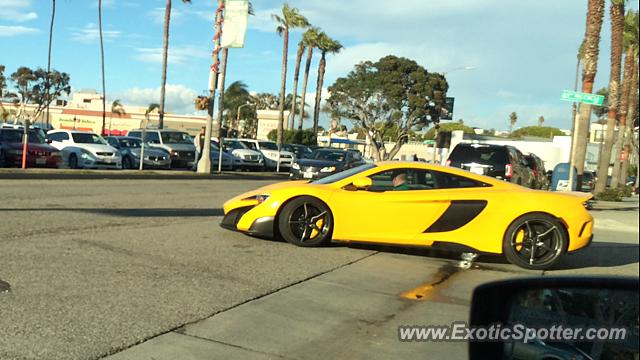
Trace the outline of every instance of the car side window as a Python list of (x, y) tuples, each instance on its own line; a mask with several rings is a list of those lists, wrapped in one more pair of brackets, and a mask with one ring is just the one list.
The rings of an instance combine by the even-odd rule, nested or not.
[(145, 135), (145, 141), (146, 141), (152, 144), (160, 144), (160, 140), (159, 136), (157, 132), (146, 132)]
[(255, 143), (251, 142), (249, 142), (243, 141), (244, 144), (248, 146), (251, 150), (257, 150), (257, 147)]
[(108, 138), (106, 139), (109, 145), (115, 147), (115, 148), (119, 148), (120, 147), (118, 141), (116, 139), (112, 138)]
[(431, 175), (431, 178), (434, 182), (433, 188), (440, 189), (468, 188), (482, 187), (486, 187), (491, 185), (482, 182), (467, 178), (467, 177), (436, 171), (430, 171)]
[(50, 139), (53, 141), (60, 142), (64, 140), (69, 140), (69, 137), (67, 133), (65, 132), (57, 132), (59, 133), (54, 133), (49, 135), (49, 139)]
[(135, 131), (133, 131), (128, 133), (128, 136), (139, 138), (141, 138), (141, 132)]
[(367, 191), (380, 192), (394, 190), (393, 181), (394, 176), (400, 173), (406, 174), (406, 186), (402, 190), (426, 190), (435, 188), (435, 182), (431, 173), (427, 170), (406, 168), (407, 169), (396, 169), (384, 171), (370, 176), (373, 185)]

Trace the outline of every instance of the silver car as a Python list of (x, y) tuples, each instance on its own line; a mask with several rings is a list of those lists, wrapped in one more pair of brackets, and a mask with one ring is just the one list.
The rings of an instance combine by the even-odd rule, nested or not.
[[(122, 156), (122, 169), (135, 169), (139, 168), (142, 143), (140, 138), (121, 136), (110, 136), (105, 138), (110, 145), (119, 150)], [(161, 149), (151, 147), (147, 144), (145, 144), (143, 165), (144, 163), (144, 168), (152, 168), (169, 169), (171, 166), (171, 158), (168, 152)]]

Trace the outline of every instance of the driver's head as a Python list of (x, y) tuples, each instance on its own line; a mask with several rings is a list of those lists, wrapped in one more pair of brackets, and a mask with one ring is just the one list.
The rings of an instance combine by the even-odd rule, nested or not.
[(405, 183), (406, 183), (407, 179), (407, 175), (405, 172), (399, 171), (393, 173), (392, 183), (394, 187), (396, 187)]

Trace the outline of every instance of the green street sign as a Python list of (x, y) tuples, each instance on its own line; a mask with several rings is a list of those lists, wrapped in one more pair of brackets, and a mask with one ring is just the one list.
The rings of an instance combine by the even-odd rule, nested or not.
[(561, 97), (561, 100), (575, 102), (579, 102), (592, 105), (598, 106), (602, 106), (604, 102), (604, 96), (601, 95), (585, 93), (568, 90), (563, 90)]

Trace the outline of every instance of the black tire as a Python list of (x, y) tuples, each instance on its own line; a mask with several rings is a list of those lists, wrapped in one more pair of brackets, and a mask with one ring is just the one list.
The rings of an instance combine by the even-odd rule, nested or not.
[(122, 168), (125, 169), (132, 169), (133, 167), (133, 163), (130, 157), (129, 156), (125, 156), (122, 160)]
[(555, 218), (547, 214), (539, 213), (532, 213), (523, 216), (517, 219), (510, 225), (505, 233), (503, 241), (503, 252), (507, 260), (513, 264), (526, 269), (539, 270), (545, 270), (550, 268), (557, 263), (563, 253), (565, 252), (568, 245), (568, 236), (562, 223)]
[(72, 153), (69, 157), (68, 164), (69, 162), (69, 168), (72, 169), (78, 169), (78, 160), (76, 155)]
[(278, 230), (281, 237), (286, 241), (297, 246), (308, 247), (315, 247), (324, 245), (330, 242), (333, 228), (333, 219), (331, 211), (325, 203), (316, 198), (308, 196), (303, 196), (294, 199), (285, 204), (277, 219)]

